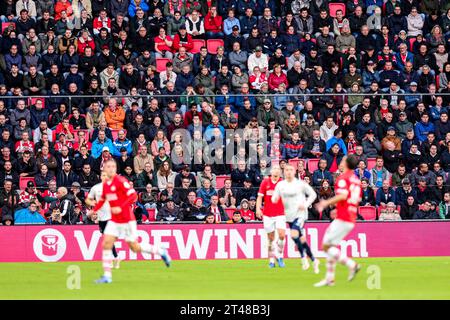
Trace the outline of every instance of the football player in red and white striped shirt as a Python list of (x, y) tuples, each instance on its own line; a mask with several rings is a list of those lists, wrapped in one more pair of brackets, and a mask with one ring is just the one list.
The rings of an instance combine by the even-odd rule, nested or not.
[(315, 284), (316, 287), (329, 286), (334, 285), (335, 275), (335, 270), (337, 262), (341, 263), (349, 268), (349, 273), (348, 280), (352, 281), (361, 266), (352, 259), (341, 253), (339, 248), (337, 247), (344, 238), (354, 229), (359, 205), (361, 198), (361, 183), (358, 177), (354, 173), (358, 163), (357, 157), (350, 155), (343, 158), (340, 164), (340, 168), (344, 172), (336, 179), (335, 186), (335, 196), (327, 200), (323, 200), (317, 204), (318, 211), (321, 212), (329, 206), (336, 205), (335, 213), (336, 217), (326, 230), (322, 243), (323, 249), (327, 254), (327, 271), (325, 279)]
[(137, 194), (126, 178), (117, 175), (117, 165), (114, 159), (105, 161), (104, 170), (107, 176), (107, 180), (103, 184), (103, 189), (101, 198), (96, 204), (93, 210), (95, 212), (102, 208), (105, 202), (109, 202), (111, 213), (111, 220), (109, 220), (104, 231), (103, 242), (103, 253), (102, 255), (104, 274), (96, 283), (112, 283), (112, 272), (111, 272), (113, 261), (112, 249), (115, 241), (119, 238), (124, 237), (132, 252), (140, 252), (152, 254), (159, 254), (168, 268), (171, 260), (166, 250), (157, 246), (146, 243), (137, 243), (137, 223), (132, 208), (132, 204), (138, 199)]

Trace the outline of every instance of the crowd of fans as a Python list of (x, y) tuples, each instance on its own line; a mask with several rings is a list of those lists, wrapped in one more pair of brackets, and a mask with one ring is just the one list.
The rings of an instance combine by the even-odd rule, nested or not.
[[(261, 219), (254, 215), (258, 186), (274, 164), (296, 163), (299, 177), (316, 188), (320, 199), (331, 197), (340, 159), (347, 154), (355, 154), (360, 160), (356, 174), (363, 180), (362, 206), (380, 206), (379, 220), (450, 218), (449, 174), (450, 170), (450, 2), (446, 0), (354, 0), (345, 1), (311, 0), (23, 0), (1, 0), (0, 75), (0, 201), (3, 225), (26, 223), (70, 224), (96, 224), (96, 215), (89, 215), (84, 201), (90, 188), (97, 183), (104, 161), (113, 157), (117, 159), (120, 174), (126, 177), (140, 193), (134, 208), (139, 222), (153, 221), (148, 212), (156, 212), (156, 220), (170, 221), (241, 222)], [(331, 219), (329, 210), (320, 214), (310, 207), (310, 219)], [(220, 176), (230, 177), (218, 186)], [(241, 129), (230, 135), (229, 130)]]

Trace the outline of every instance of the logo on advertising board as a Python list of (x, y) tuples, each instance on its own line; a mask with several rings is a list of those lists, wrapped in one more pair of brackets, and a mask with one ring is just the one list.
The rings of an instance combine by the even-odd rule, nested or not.
[(49, 228), (46, 228), (37, 233), (35, 237), (33, 242), (33, 246), (34, 252), (37, 258), (44, 262), (55, 262), (60, 260), (64, 255), (66, 251), (66, 240), (62, 233), (57, 230)]

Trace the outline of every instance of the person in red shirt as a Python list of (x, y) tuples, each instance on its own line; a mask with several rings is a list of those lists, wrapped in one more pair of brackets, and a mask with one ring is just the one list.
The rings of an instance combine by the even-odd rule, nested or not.
[(356, 263), (353, 259), (349, 258), (344, 254), (341, 255), (340, 249), (337, 247), (340, 243), (354, 228), (361, 196), (361, 180), (353, 173), (359, 163), (357, 159), (354, 155), (344, 156), (340, 164), (340, 169), (343, 173), (336, 179), (335, 186), (335, 196), (325, 200), (321, 200), (316, 207), (319, 212), (330, 206), (336, 205), (336, 209), (332, 211), (331, 215), (335, 217), (334, 221), (330, 224), (326, 231), (322, 242), (323, 250), (327, 255), (327, 271), (325, 279), (315, 284), (316, 287), (329, 286), (334, 285), (335, 274), (335, 270), (337, 262), (341, 263), (349, 268), (349, 272), (348, 281), (353, 280), (355, 276), (360, 269), (360, 265)]
[(215, 6), (211, 6), (208, 13), (206, 15), (204, 19), (204, 27), (206, 35), (206, 39), (220, 39), (224, 37), (223, 28), (223, 19), (217, 12), (217, 7)]
[(192, 36), (187, 33), (186, 27), (185, 25), (181, 25), (178, 31), (174, 36), (172, 47), (174, 51), (178, 52), (180, 47), (182, 47), (186, 48), (186, 51), (190, 53), (194, 46), (192, 39)]
[[(271, 170), (271, 175), (262, 181), (258, 192), (258, 196), (256, 202), (256, 217), (259, 219), (263, 219), (264, 230), (266, 231), (268, 239), (268, 245), (269, 267), (271, 268), (275, 267), (275, 260), (276, 258), (280, 267), (284, 267), (283, 254), (285, 241), (286, 227), (286, 220), (284, 211), (284, 207), (281, 201), (273, 203), (271, 199), (276, 186), (281, 180), (281, 170), (279, 166), (274, 165)], [(278, 241), (275, 248), (274, 239), (275, 241), (275, 230), (278, 234)], [(264, 201), (264, 206), (262, 209), (263, 199)]]
[(159, 35), (154, 38), (155, 48), (156, 53), (155, 51), (156, 58), (165, 58), (172, 59), (173, 55), (172, 50), (173, 42), (170, 36), (165, 34), (167, 33), (166, 32), (164, 28), (160, 28), (159, 31)]
[(93, 209), (94, 213), (100, 210), (105, 202), (109, 202), (111, 213), (111, 218), (108, 222), (104, 231), (103, 238), (103, 252), (102, 257), (104, 274), (96, 283), (112, 283), (112, 268), (113, 258), (112, 249), (116, 240), (123, 236), (128, 245), (133, 252), (140, 252), (154, 255), (159, 254), (168, 268), (170, 265), (171, 259), (166, 249), (147, 243), (137, 241), (137, 223), (132, 208), (132, 204), (136, 202), (138, 198), (137, 194), (126, 178), (117, 174), (117, 165), (114, 159), (104, 162), (104, 171), (107, 175), (107, 179), (103, 184), (103, 189), (101, 197)]
[(241, 202), (240, 208), (239, 212), (240, 212), (242, 217), (247, 221), (254, 221), (255, 219), (255, 214), (249, 207), (249, 202), (247, 199), (243, 199)]
[(288, 82), (286, 74), (283, 72), (281, 67), (279, 64), (275, 64), (274, 67), (273, 72), (269, 75), (268, 79), (269, 89), (276, 92), (279, 90), (279, 86), (282, 82), (283, 83), (288, 87)]

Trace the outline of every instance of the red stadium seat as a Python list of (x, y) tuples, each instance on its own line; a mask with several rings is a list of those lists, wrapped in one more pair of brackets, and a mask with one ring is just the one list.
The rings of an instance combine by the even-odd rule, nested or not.
[(148, 214), (148, 220), (152, 222), (156, 221), (156, 210), (153, 208), (149, 208), (151, 209), (146, 209)]
[(296, 169), (297, 169), (298, 165), (299, 162), (301, 161), (305, 161), (304, 159), (300, 159), (296, 158), (297, 159), (291, 159), (287, 162), (291, 165)]
[(329, 3), (329, 13), (332, 18), (336, 17), (336, 11), (341, 10), (342, 10), (344, 17), (346, 13), (346, 5), (343, 3)]
[(31, 182), (35, 183), (35, 178), (33, 177), (20, 177), (19, 180), (19, 186), (20, 190), (25, 190), (27, 186), (27, 184), (29, 181), (33, 181)]
[(410, 46), (409, 50), (411, 51), (413, 50), (413, 46), (416, 40), (416, 38), (410, 38), (409, 41), (409, 48)]
[(190, 52), (194, 54), (200, 52), (201, 47), (204, 47), (205, 45), (205, 40), (199, 39), (194, 39), (192, 40), (193, 44), (193, 48)]
[(41, 100), (42, 102), (43, 108), (45, 108), (45, 98), (41, 97), (31, 97), (29, 101), (30, 106), (33, 105), (35, 105), (38, 100)]
[(171, 59), (165, 58), (156, 58), (156, 70), (159, 74), (160, 73), (166, 70), (166, 64), (169, 62), (171, 62)]
[(361, 206), (359, 209), (359, 213), (364, 219), (365, 220), (376, 220), (377, 216), (377, 211), (376, 207), (372, 206)]
[(374, 168), (376, 164), (376, 158), (368, 158), (367, 161), (367, 170), (370, 170)]
[(232, 220), (233, 214), (236, 210), (237, 209), (230, 208), (226, 208), (225, 211), (225, 212), (228, 216), (230, 220), (231, 218)]
[(319, 168), (318, 167), (318, 166), (320, 159), (308, 159), (307, 166), (308, 164), (308, 170), (311, 174), (312, 173)]
[(216, 54), (217, 52), (217, 48), (221, 46), (224, 46), (224, 41), (221, 39), (211, 39), (207, 40), (207, 45), (208, 53), (212, 54)]
[(13, 29), (16, 29), (16, 26), (14, 22), (4, 22), (1, 24), (2, 30), (2, 35), (3, 33), (9, 26), (9, 25), (13, 25)]
[(78, 132), (83, 131), (81, 132), (85, 132), (85, 137), (88, 142), (89, 138), (89, 130), (74, 130), (74, 142), (78, 142)]
[(230, 178), (229, 176), (221, 175), (217, 176), (216, 177), (216, 189), (220, 189), (224, 187), (225, 180)]

